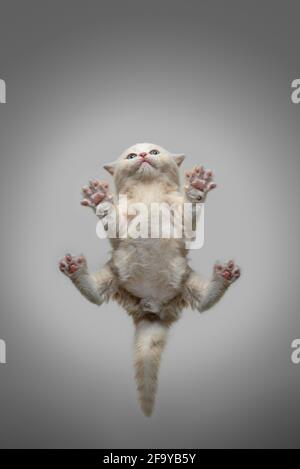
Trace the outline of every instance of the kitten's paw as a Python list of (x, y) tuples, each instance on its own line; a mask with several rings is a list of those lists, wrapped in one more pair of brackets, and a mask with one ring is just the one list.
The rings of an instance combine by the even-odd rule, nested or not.
[(210, 170), (206, 170), (201, 166), (195, 166), (192, 170), (185, 172), (185, 191), (188, 199), (193, 202), (204, 202), (208, 192), (216, 187), (216, 185), (213, 181), (213, 172)]
[(109, 191), (109, 186), (108, 182), (104, 181), (100, 181), (96, 179), (92, 179), (87, 186), (82, 186), (83, 199), (80, 203), (84, 206), (88, 206), (92, 208), (96, 211), (96, 209), (100, 204), (105, 203), (112, 203), (113, 199), (113, 195)]
[(68, 277), (72, 278), (77, 275), (86, 271), (87, 267), (87, 265), (85, 257), (81, 255), (79, 256), (73, 256), (70, 254), (66, 254), (63, 259), (59, 262), (59, 267), (60, 271), (64, 273)]
[(217, 262), (214, 267), (214, 274), (215, 278), (221, 280), (227, 285), (231, 284), (240, 277), (241, 272), (239, 267), (238, 267), (232, 259), (228, 263), (224, 264)]

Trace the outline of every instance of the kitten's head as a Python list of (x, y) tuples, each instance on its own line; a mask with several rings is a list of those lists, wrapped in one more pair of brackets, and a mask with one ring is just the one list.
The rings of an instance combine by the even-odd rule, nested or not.
[(177, 185), (179, 184), (179, 177), (178, 168), (184, 159), (184, 155), (180, 154), (173, 154), (158, 145), (149, 143), (139, 143), (132, 146), (123, 152), (116, 162), (103, 166), (107, 171), (114, 176), (117, 190), (119, 191), (123, 188), (138, 181), (162, 180)]

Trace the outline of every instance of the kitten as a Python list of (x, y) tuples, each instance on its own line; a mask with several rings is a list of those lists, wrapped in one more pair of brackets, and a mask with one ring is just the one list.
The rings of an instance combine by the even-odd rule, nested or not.
[[(135, 371), (141, 407), (145, 415), (150, 416), (153, 410), (157, 384), (157, 377), (161, 354), (166, 342), (167, 334), (170, 325), (179, 318), (181, 311), (188, 306), (201, 312), (213, 306), (223, 295), (227, 289), (240, 275), (240, 268), (231, 260), (225, 264), (215, 263), (211, 280), (203, 280), (189, 267), (184, 239), (173, 239), (153, 238), (143, 239), (124, 238), (118, 237), (110, 239), (112, 246), (111, 259), (98, 273), (90, 274), (84, 256), (73, 256), (69, 253), (59, 262), (60, 270), (69, 277), (80, 292), (91, 302), (99, 305), (112, 299), (117, 301), (132, 316), (135, 326)], [(158, 145), (144, 143), (135, 145), (124, 151), (116, 162), (103, 166), (114, 178), (117, 196), (126, 195), (129, 208), (139, 201), (149, 207), (153, 202), (181, 206), (187, 202), (196, 204), (205, 202), (208, 192), (216, 187), (212, 172), (199, 165), (186, 173), (184, 190), (182, 195), (179, 185), (179, 167), (184, 159), (184, 155), (174, 155)], [(113, 208), (122, 217), (129, 218), (128, 213), (124, 213), (119, 200), (110, 193), (108, 183), (95, 180), (82, 188), (83, 196), (82, 205), (92, 208), (99, 218), (107, 219)]]

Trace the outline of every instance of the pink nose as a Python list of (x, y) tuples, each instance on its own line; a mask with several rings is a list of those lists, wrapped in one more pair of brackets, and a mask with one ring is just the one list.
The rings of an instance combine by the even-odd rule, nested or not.
[(143, 152), (138, 155), (142, 157), (143, 157), (143, 158), (147, 156), (147, 153), (145, 152)]

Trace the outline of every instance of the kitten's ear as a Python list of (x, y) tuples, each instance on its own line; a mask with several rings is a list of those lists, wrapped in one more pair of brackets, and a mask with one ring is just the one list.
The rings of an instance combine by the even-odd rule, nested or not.
[(185, 159), (185, 155), (181, 154), (174, 154), (172, 155), (178, 167), (179, 166), (180, 166), (184, 160)]
[(111, 175), (114, 175), (116, 163), (114, 162), (112, 163), (110, 163), (103, 166), (103, 168), (107, 170)]

